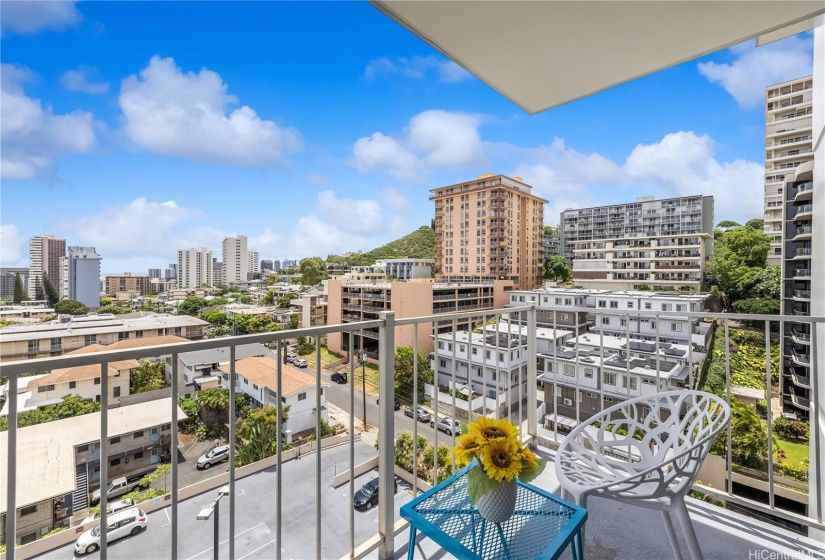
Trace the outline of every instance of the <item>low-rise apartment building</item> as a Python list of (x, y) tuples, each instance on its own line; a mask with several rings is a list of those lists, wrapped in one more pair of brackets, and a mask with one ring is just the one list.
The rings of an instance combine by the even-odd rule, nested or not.
[(418, 259), (410, 258), (408, 259), (388, 259), (381, 261), (376, 261), (378, 265), (383, 264), (386, 276), (392, 278), (403, 280), (426, 278), (431, 278), (433, 275), (433, 270), (435, 266), (435, 259)]
[(19, 359), (34, 358), (40, 355), (55, 356), (80, 348), (94, 344), (110, 345), (120, 341), (167, 336), (175, 336), (190, 340), (199, 340), (203, 338), (204, 327), (210, 323), (197, 318), (184, 315), (148, 314), (138, 317), (131, 316), (95, 315), (84, 317), (73, 317), (70, 322), (27, 325), (15, 325), (5, 328), (0, 343), (0, 359)]
[[(100, 412), (19, 428), (17, 436), (17, 462), (26, 468), (18, 468), (16, 484), (17, 524), (16, 544), (25, 544), (38, 539), (55, 528), (69, 526), (71, 516), (88, 507), (90, 493), (99, 487), (100, 465)], [(108, 472), (110, 478), (148, 471), (170, 456), (172, 398), (164, 398), (130, 406), (107, 410), (109, 439)], [(0, 487), (6, 488), (8, 471), (7, 454), (0, 452)], [(0, 503), (0, 543), (8, 543), (5, 528), (6, 503), (3, 499)], [(8, 432), (0, 432), (0, 449), (8, 449)], [(178, 421), (186, 420), (186, 414), (178, 407)]]
[[(228, 362), (230, 357), (228, 348), (216, 348), (182, 353), (178, 354), (178, 384), (180, 394), (188, 398), (196, 391), (204, 389), (214, 384), (220, 384), (221, 364)], [(252, 356), (264, 357), (262, 356), (274, 357), (273, 353), (260, 343), (236, 346), (236, 361)], [(167, 375), (167, 379), (171, 384), (171, 370)]]
[(593, 298), (594, 293), (607, 293), (603, 290), (557, 289), (539, 289), (524, 291), (510, 291), (508, 307), (514, 307), (523, 306), (531, 302), (536, 303), (536, 322), (540, 325), (571, 330), (577, 334), (585, 333), (592, 324), (589, 313), (579, 309), (589, 307), (588, 301), (596, 302)]
[[(288, 420), (282, 430), (289, 436), (314, 429), (316, 421), (316, 394), (317, 388), (315, 378), (288, 364), (281, 364), (281, 382), (282, 386), (281, 399), (283, 406), (288, 406)], [(277, 375), (278, 361), (271, 357), (249, 357), (235, 361), (236, 391), (244, 393), (251, 398), (253, 407), (274, 406), (278, 405)], [(325, 399), (327, 383), (323, 382), (320, 389), (321, 417), (326, 421), (328, 417)], [(229, 363), (221, 364), (221, 386), (229, 388)]]
[(37, 307), (18, 305), (5, 305), (0, 307), (0, 321), (10, 321), (30, 323), (36, 323), (55, 315), (54, 309), (46, 306), (41, 307)]
[[(466, 311), (482, 311), (503, 307), (508, 301), (507, 292), (514, 284), (509, 280), (491, 280), (472, 282), (434, 282), (430, 280), (359, 282), (334, 279), (327, 283), (328, 300), (327, 323), (334, 324), (377, 319), (381, 311), (394, 311), (396, 319)], [(351, 342), (349, 336), (342, 333), (330, 333), (327, 337), (328, 348), (334, 352), (345, 353), (352, 349), (365, 351), (373, 357), (377, 357), (378, 333), (376, 329), (365, 329), (363, 333), (354, 334)], [(432, 332), (433, 324), (427, 323), (418, 325), (417, 336), (418, 349), (425, 354), (433, 350)], [(406, 325), (395, 329), (396, 346), (413, 345), (414, 326)], [(467, 328), (466, 323), (456, 325), (456, 328)], [(449, 329), (452, 325), (443, 325), (439, 329)]]
[[(28, 384), (31, 395), (26, 405), (27, 410), (42, 408), (49, 405), (59, 403), (66, 395), (77, 395), (87, 400), (101, 402), (101, 371), (99, 365), (89, 365), (58, 369)], [(139, 361), (133, 359), (109, 362), (108, 369), (109, 407), (119, 406), (121, 397), (130, 394), (130, 376), (131, 370), (139, 366)], [(86, 353), (87, 347), (68, 354)], [(102, 345), (93, 345), (104, 349)]]
[(134, 275), (127, 272), (121, 275), (107, 275), (105, 278), (105, 293), (110, 297), (118, 297), (118, 294), (123, 293), (133, 294), (136, 296), (145, 296), (151, 293), (151, 278), (147, 275)]

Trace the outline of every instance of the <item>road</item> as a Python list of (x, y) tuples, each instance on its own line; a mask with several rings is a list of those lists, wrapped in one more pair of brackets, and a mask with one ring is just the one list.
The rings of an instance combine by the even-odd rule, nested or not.
[[(235, 559), (239, 560), (270, 559), (275, 556), (277, 517), (275, 510), (276, 490), (276, 474), (272, 468), (236, 481)], [(316, 557), (315, 454), (283, 464), (282, 485), (285, 490), (282, 505), (283, 520), (281, 544), (283, 559)], [(323, 451), (321, 481), (321, 558), (340, 558), (347, 553), (349, 545), (349, 512), (352, 508), (348, 484), (333, 489), (331, 483), (335, 474), (349, 467), (349, 445)], [(207, 560), (213, 557), (213, 520), (199, 522), (196, 517), (199, 510), (213, 501), (218, 492), (214, 490), (180, 502), (178, 506), (178, 558), (185, 560)], [(150, 513), (146, 532), (112, 543), (108, 550), (108, 557), (114, 560), (125, 559), (143, 560), (171, 558), (171, 536), (170, 507)], [(378, 532), (377, 507), (367, 512), (355, 512), (355, 541), (356, 547)], [(228, 558), (229, 499), (225, 498), (220, 503), (220, 535), (219, 558)], [(364, 442), (355, 442), (356, 465), (375, 456), (376, 450)], [(37, 558), (67, 559), (75, 558), (73, 542)], [(400, 506), (412, 498), (406, 483), (399, 482), (399, 491), (395, 498), (395, 514), (397, 520)], [(378, 473), (374, 471), (355, 479), (356, 490)], [(99, 552), (82, 558), (99, 559)]]

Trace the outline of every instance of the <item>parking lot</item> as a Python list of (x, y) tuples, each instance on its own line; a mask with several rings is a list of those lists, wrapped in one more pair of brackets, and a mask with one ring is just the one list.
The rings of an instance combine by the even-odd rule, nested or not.
[[(276, 514), (276, 473), (272, 468), (236, 481), (235, 556), (236, 560), (255, 559), (271, 559), (275, 555), (277, 519)], [(284, 558), (315, 558), (316, 552), (315, 454), (283, 464), (282, 535), (284, 540), (280, 544)], [(334, 489), (331, 485), (334, 475), (349, 468), (349, 445), (323, 451), (322, 456), (321, 493), (322, 558), (339, 558), (347, 553), (349, 544), (349, 511), (353, 507), (350, 501), (348, 483)], [(184, 560), (211, 559), (213, 555), (213, 519), (199, 522), (196, 517), (199, 510), (213, 501), (218, 492), (214, 490), (180, 502), (178, 508), (178, 557)], [(171, 558), (171, 513), (169, 507), (150, 513), (146, 532), (110, 544), (108, 558), (144, 560)], [(377, 507), (365, 512), (355, 512), (355, 540), (356, 546), (377, 533), (378, 527)], [(229, 515), (228, 498), (222, 498), (219, 517), (220, 531), (219, 557), (228, 558)], [(376, 456), (375, 449), (363, 442), (355, 442), (356, 465)], [(75, 557), (73, 542), (38, 557), (42, 558), (67, 559)], [(399, 480), (399, 490), (395, 497), (396, 520), (399, 507), (411, 499), (408, 485)], [(355, 491), (378, 474), (374, 471), (355, 479)], [(83, 557), (95, 560), (100, 557), (99, 552)]]

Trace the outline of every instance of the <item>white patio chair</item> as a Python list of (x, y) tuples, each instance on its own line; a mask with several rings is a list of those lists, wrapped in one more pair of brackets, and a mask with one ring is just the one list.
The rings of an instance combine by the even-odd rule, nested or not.
[(555, 469), (565, 497), (585, 508), (588, 496), (597, 496), (662, 511), (666, 531), (677, 560), (682, 559), (670, 513), (675, 513), (684, 532), (692, 560), (702, 560), (702, 555), (684, 500), (715, 438), (726, 426), (730, 418), (730, 410), (726, 402), (717, 396), (700, 391), (676, 390), (630, 399), (604, 410), (576, 427), (562, 442), (556, 456)]

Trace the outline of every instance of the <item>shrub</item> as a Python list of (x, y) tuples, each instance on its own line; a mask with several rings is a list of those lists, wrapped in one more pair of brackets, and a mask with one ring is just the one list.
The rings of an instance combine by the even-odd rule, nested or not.
[(781, 417), (774, 420), (773, 425), (773, 431), (779, 436), (785, 439), (794, 440), (805, 440), (809, 439), (809, 424), (806, 422), (795, 420), (789, 420)]
[(756, 402), (756, 408), (757, 412), (764, 416), (768, 415), (767, 414), (768, 404), (766, 400), (764, 399), (758, 399)]
[(775, 464), (774, 468), (778, 474), (787, 478), (801, 482), (808, 482), (809, 478), (809, 465), (807, 459), (804, 464), (800, 465), (782, 462)]

